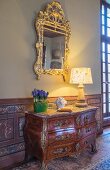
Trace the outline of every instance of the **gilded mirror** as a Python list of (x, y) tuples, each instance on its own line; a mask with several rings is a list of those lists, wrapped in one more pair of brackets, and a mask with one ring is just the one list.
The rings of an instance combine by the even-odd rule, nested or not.
[(68, 47), (70, 35), (70, 28), (68, 20), (65, 19), (64, 11), (63, 10), (60, 3), (56, 1), (52, 1), (54, 2), (49, 3), (44, 10), (39, 12), (36, 22), (37, 40), (36, 46), (37, 52), (37, 56), (36, 61), (34, 65), (34, 70), (37, 76), (37, 79), (39, 79), (39, 75), (47, 73), (48, 74), (55, 75), (62, 74), (65, 80), (65, 78), (68, 72), (68, 59), (69, 47)]

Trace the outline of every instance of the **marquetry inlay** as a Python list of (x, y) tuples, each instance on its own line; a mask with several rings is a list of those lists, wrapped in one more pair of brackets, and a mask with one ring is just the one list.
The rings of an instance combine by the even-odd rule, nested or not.
[(11, 145), (6, 147), (0, 148), (0, 157), (3, 156), (10, 154), (12, 154), (18, 152), (19, 152), (25, 149), (25, 147), (24, 143), (18, 143), (20, 144)]
[(23, 105), (15, 105), (17, 106), (9, 105), (11, 106), (4, 105), (6, 106), (0, 106), (0, 114), (11, 113), (16, 113), (25, 111), (25, 106)]
[(13, 119), (4, 119), (2, 120), (1, 118), (0, 123), (0, 142), (5, 141), (3, 140), (8, 140), (14, 138), (13, 134), (14, 128), (12, 125), (13, 125)]

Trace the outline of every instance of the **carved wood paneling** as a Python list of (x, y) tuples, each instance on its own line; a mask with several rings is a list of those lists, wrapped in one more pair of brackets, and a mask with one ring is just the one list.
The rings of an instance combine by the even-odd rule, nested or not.
[[(32, 111), (33, 109), (33, 99), (31, 98), (20, 98), (16, 99), (0, 99), (0, 168), (2, 169), (7, 166), (11, 166), (16, 163), (23, 161), (24, 157), (24, 151), (25, 147), (23, 129), (24, 129), (25, 119), (24, 115), (25, 111)], [(101, 100), (101, 96), (100, 94), (98, 95), (92, 95), (86, 96), (88, 104), (90, 105), (97, 106), (99, 107), (96, 118), (97, 118), (98, 129), (98, 133), (101, 133), (102, 131), (102, 109)], [(74, 104), (76, 100), (77, 97), (75, 96), (66, 96), (64, 97), (68, 102), (68, 104)], [(48, 98), (49, 103), (49, 107), (55, 107), (54, 101), (55, 101), (57, 97), (52, 97)], [(16, 160), (14, 159), (15, 157), (16, 159)], [(7, 164), (5, 163), (6, 161), (7, 163)]]
[(2, 141), (6, 140), (4, 141), (9, 140), (14, 138), (14, 137), (13, 133), (14, 135), (13, 129), (14, 131), (14, 125), (13, 127), (14, 124), (13, 119), (8, 118), (10, 119), (6, 120), (8, 119), (1, 119), (0, 122), (0, 142), (4, 142)]
[(98, 108), (96, 116), (97, 122), (97, 130), (98, 134), (101, 134), (103, 131), (103, 121), (102, 106), (102, 99), (101, 95), (89, 95), (91, 96), (87, 96), (87, 103), (92, 106), (97, 106)]
[(18, 133), (19, 131), (19, 137), (23, 137), (23, 130), (25, 123), (25, 117), (21, 117), (19, 118), (18, 119), (18, 124), (19, 128)]
[(7, 146), (7, 147), (0, 148), (0, 157), (12, 154), (18, 152), (23, 151), (25, 148), (24, 142), (22, 143), (16, 144)]
[[(31, 98), (31, 103), (30, 100), (24, 99), (2, 99), (0, 101), (0, 169), (2, 169), (8, 166), (8, 167), (11, 166), (16, 163), (23, 161), (24, 157), (25, 144), (24, 142), (23, 131), (23, 127), (25, 122), (24, 113), (27, 109), (30, 105), (31, 106), (33, 100)], [(20, 153), (22, 153), (22, 157), (21, 155)], [(16, 162), (15, 160), (16, 157)], [(3, 163), (6, 162), (8, 163)]]

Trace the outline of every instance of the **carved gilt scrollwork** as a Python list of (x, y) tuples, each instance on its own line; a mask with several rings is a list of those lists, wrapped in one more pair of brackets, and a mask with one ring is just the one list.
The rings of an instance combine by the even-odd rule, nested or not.
[[(63, 75), (64, 79), (65, 78), (68, 72), (69, 67), (68, 65), (68, 61), (69, 47), (68, 47), (70, 35), (70, 30), (69, 21), (65, 19), (64, 12), (62, 8), (60, 3), (55, 1), (49, 3), (45, 9), (44, 11), (40, 11), (37, 18), (36, 23), (37, 39), (38, 37), (36, 45), (37, 52), (37, 56), (36, 61), (34, 65), (34, 71), (37, 76), (37, 79), (39, 79), (40, 75), (43, 74), (59, 75)], [(48, 68), (50, 69), (45, 68), (44, 69), (42, 65), (43, 59), (43, 52), (44, 34), (44, 30), (46, 30), (46, 32), (54, 32), (51, 34), (55, 34), (55, 35), (59, 34), (64, 36), (65, 38), (64, 46), (64, 50), (63, 65), (61, 69), (54, 69)]]

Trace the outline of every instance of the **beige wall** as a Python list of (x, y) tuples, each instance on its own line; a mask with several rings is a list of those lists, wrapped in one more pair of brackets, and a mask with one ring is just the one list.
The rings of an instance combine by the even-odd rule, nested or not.
[[(33, 71), (33, 66), (36, 56), (36, 52), (34, 47), (36, 42), (36, 34), (34, 26), (34, 20), (37, 13), (46, 3), (52, 1), (46, 0), (0, 0), (0, 98), (30, 97), (33, 88), (42, 89), (46, 90), (50, 92), (50, 96), (60, 96), (77, 95), (77, 87), (63, 82), (62, 76), (56, 76), (42, 75), (40, 80), (38, 82), (35, 78), (35, 75)], [(70, 22), (71, 29), (70, 50), (69, 61), (71, 67), (78, 67), (82, 66), (91, 67), (92, 71), (94, 85), (86, 85), (86, 94), (96, 94), (101, 93), (101, 89), (100, 56), (100, 25), (99, 21), (100, 17), (99, 15), (100, 5), (100, 0), (60, 0), (60, 1), (65, 12), (67, 18)]]

